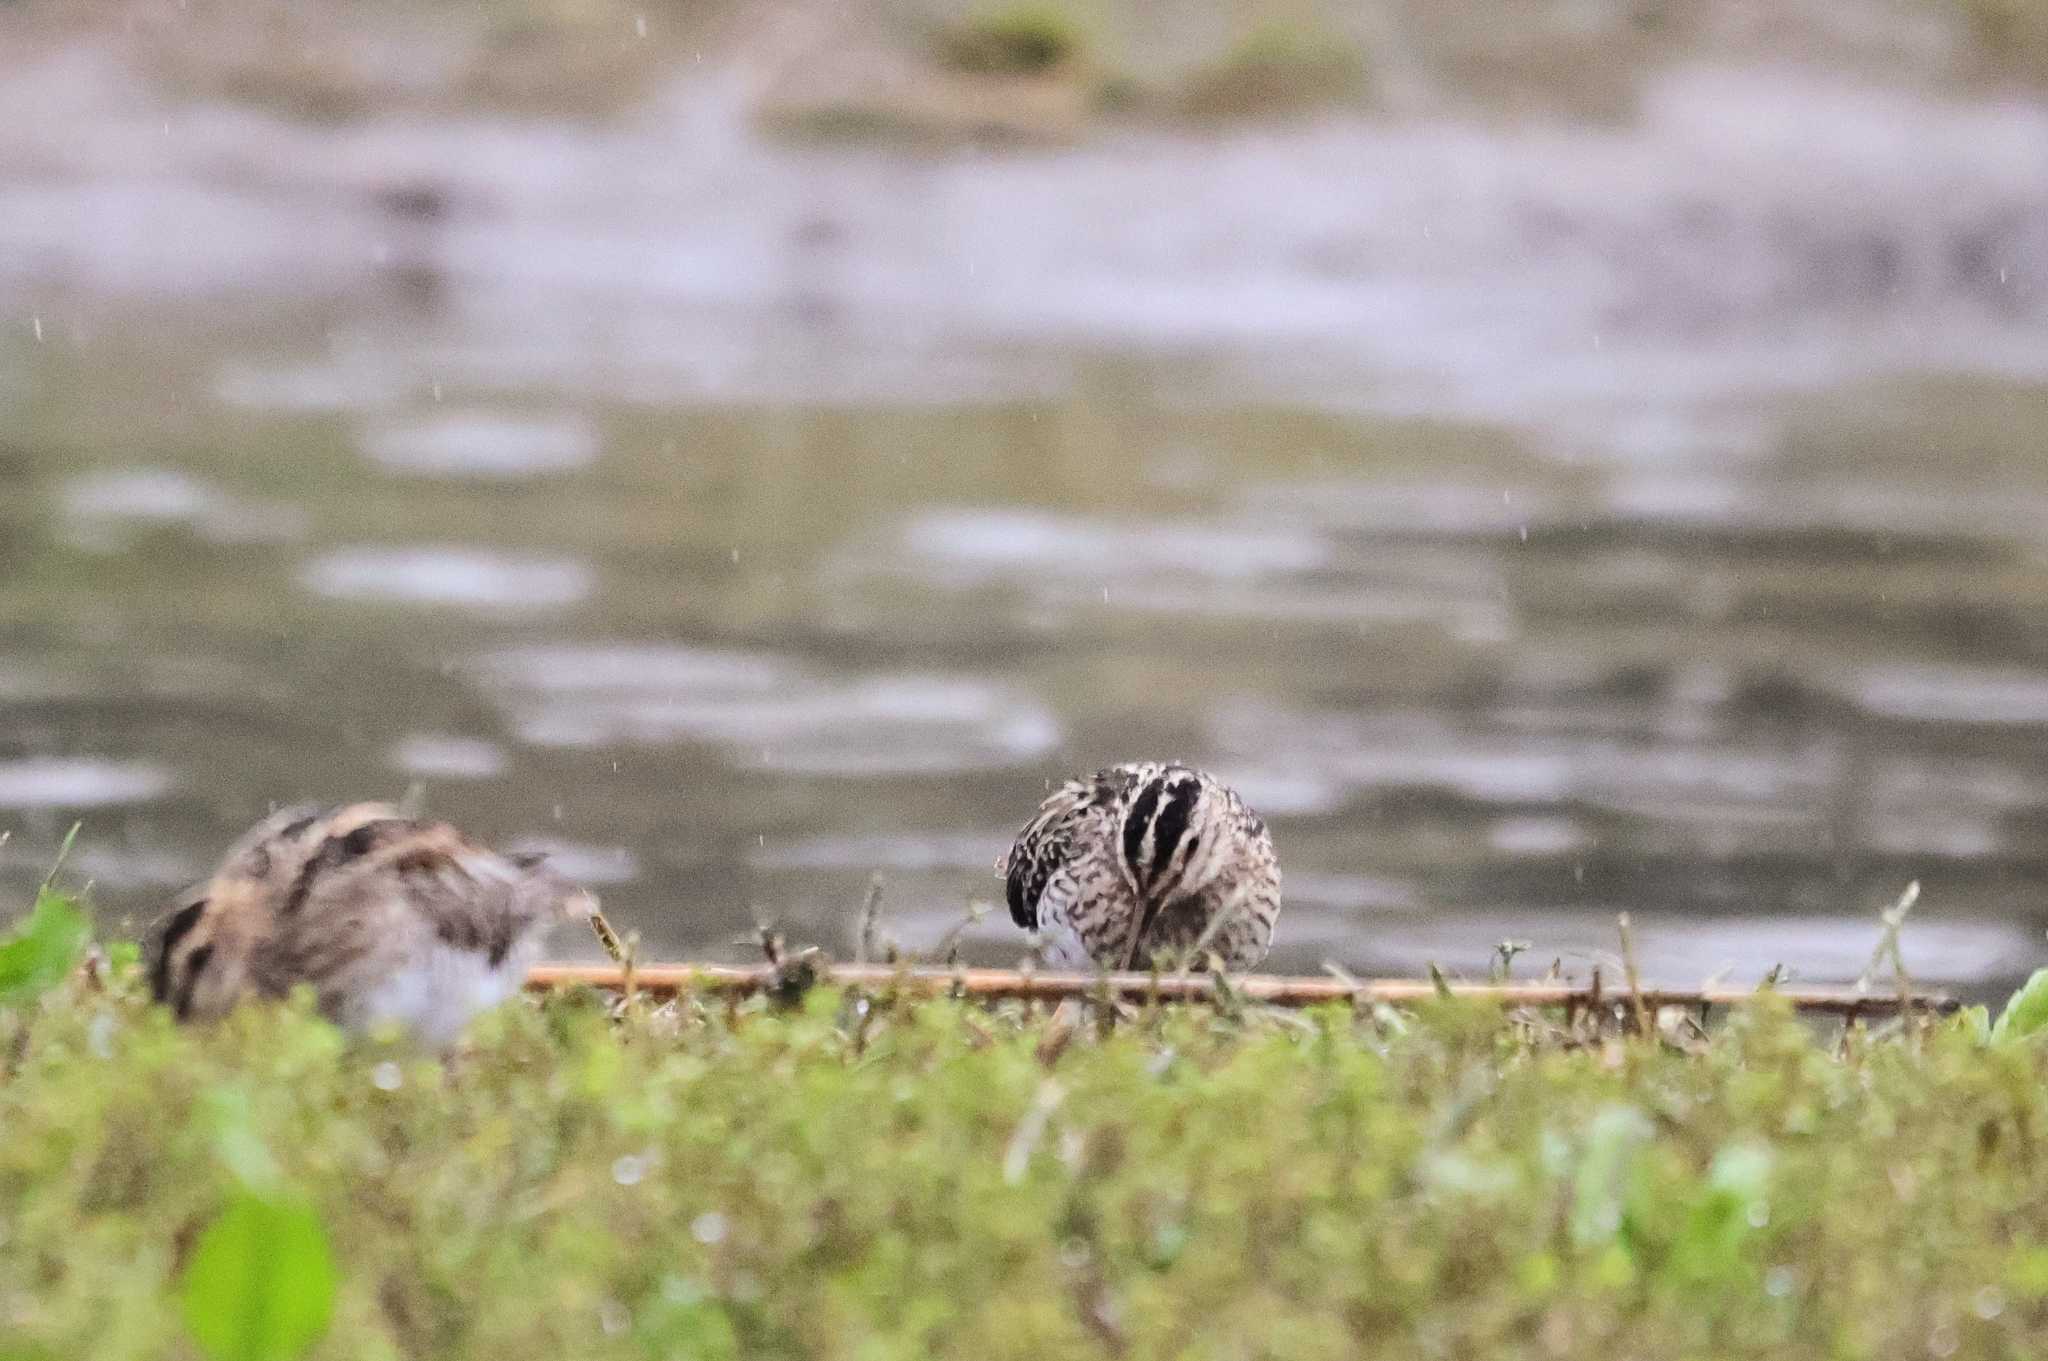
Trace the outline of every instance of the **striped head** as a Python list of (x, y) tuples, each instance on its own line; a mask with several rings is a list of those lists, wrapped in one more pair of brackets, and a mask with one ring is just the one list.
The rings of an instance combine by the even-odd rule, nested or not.
[(1128, 790), (1120, 833), (1120, 862), (1140, 900), (1158, 904), (1200, 893), (1226, 869), (1248, 830), (1263, 830), (1224, 785), (1205, 774), (1180, 763), (1135, 763), (1103, 774), (1121, 779)]
[(504, 855), (476, 844), (448, 824), (415, 818), (387, 803), (360, 803), (326, 811), (295, 807), (270, 816), (230, 847), (210, 881), (187, 895), (157, 929), (151, 964), (152, 991), (182, 1019), (211, 1019), (251, 994), (279, 996), (301, 981), (313, 985), (330, 1015), (349, 1014), (378, 981), (447, 949), (454, 958), (473, 953), (482, 972), (519, 969), (548, 929), (564, 919), (591, 923), (598, 915), (597, 898), (541, 864), (540, 855)]
[(280, 810), (258, 824), (232, 846), (211, 879), (187, 892), (151, 932), (149, 955), (151, 989), (156, 1000), (170, 1007), (180, 1019), (205, 1019), (225, 1013), (248, 987), (248, 964), (256, 948), (273, 934), (272, 904), (301, 878), (323, 839), (328, 821), (315, 806), (298, 806)]

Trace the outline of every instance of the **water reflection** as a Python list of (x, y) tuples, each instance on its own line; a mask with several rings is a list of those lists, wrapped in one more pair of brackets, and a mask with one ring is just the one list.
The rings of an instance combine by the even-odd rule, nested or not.
[(588, 421), (573, 417), (519, 417), (485, 411), (466, 411), (375, 424), (362, 433), (362, 444), (367, 455), (381, 467), (394, 472), (434, 476), (479, 479), (515, 478), (564, 473), (589, 465), (598, 455), (598, 434)]
[(150, 762), (81, 758), (32, 758), (0, 762), (0, 810), (96, 809), (144, 803), (163, 797), (176, 783), (170, 771)]
[[(965, 352), (948, 393), (770, 404), (595, 395), (582, 376), (502, 399), (523, 373), (477, 334), (409, 376), (342, 344), (324, 313), (263, 340), (264, 356), (208, 355), (179, 380), (199, 415), (140, 449), (92, 433), (157, 399), (93, 350), (37, 359), (38, 426), (11, 456), (21, 493), (0, 505), (0, 614), (16, 643), (0, 667), (0, 889), (39, 878), (72, 816), (88, 821), (76, 868), (96, 879), (110, 916), (146, 912), (272, 801), (396, 794), (418, 781), (432, 807), (555, 860), (658, 952), (733, 956), (760, 915), (844, 951), (870, 875), (883, 875), (889, 932), (914, 948), (955, 933), (972, 958), (1017, 956), (992, 864), (1053, 779), (1135, 753), (1175, 753), (1213, 765), (1271, 818), (1289, 873), (1276, 965), (1313, 971), (1331, 957), (1358, 971), (1483, 970), (1496, 940), (1516, 937), (1580, 970), (1614, 947), (1614, 912), (1634, 911), (1645, 968), (1674, 982), (1792, 963), (1808, 978), (1853, 976), (1868, 955), (1874, 914), (1911, 877), (1927, 885), (1907, 949), (1922, 977), (1996, 987), (2037, 962), (2048, 815), (2046, 468), (2030, 445), (2035, 388), (1848, 390), (1750, 412), (1763, 444), (1739, 461), (1664, 450), (1669, 462), (1561, 461), (1547, 440), (1498, 428), (1333, 412), (1334, 404), (1193, 399), (1204, 361)], [(135, 342), (168, 355), (197, 343), (175, 313)], [(988, 398), (971, 375), (1026, 373), (1045, 393)], [(1973, 449), (1953, 466), (1929, 463), (1928, 447)]]
[(339, 600), (487, 608), (514, 611), (544, 610), (574, 604), (591, 593), (594, 577), (589, 567), (575, 560), (514, 555), (490, 550), (447, 546), (356, 547), (339, 549), (311, 560), (300, 573), (300, 581), (312, 592)]
[(609, 645), (586, 651), (567, 647), (528, 648), (485, 656), (474, 669), (505, 705), (508, 721), (524, 741), (540, 747), (639, 747), (683, 743), (717, 744), (733, 767), (815, 775), (942, 775), (978, 769), (1020, 767), (1054, 750), (1060, 733), (1054, 716), (1022, 694), (976, 678), (904, 672), (826, 677), (758, 655), (693, 653), (679, 649)]

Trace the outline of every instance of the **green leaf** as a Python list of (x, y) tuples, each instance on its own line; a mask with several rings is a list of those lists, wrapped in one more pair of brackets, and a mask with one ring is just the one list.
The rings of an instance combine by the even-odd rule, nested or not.
[(1993, 1044), (2016, 1042), (2027, 1038), (2048, 1025), (2048, 969), (2038, 969), (2011, 997), (1991, 1030)]
[(143, 953), (140, 943), (132, 940), (117, 940), (105, 944), (105, 949), (109, 971), (116, 977), (125, 976), (141, 966)]
[(25, 1003), (64, 981), (77, 965), (90, 938), (90, 924), (85, 914), (69, 896), (46, 887), (39, 893), (33, 911), (11, 939), (0, 945), (0, 1005)]
[(183, 1306), (188, 1331), (211, 1361), (294, 1361), (327, 1330), (333, 1310), (337, 1281), (326, 1234), (315, 1212), (305, 1204), (244, 1193), (203, 1232), (184, 1277)]

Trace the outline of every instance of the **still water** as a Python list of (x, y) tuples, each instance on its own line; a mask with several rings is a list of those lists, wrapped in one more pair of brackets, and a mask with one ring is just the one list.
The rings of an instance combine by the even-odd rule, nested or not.
[[(68, 57), (5, 78), (23, 110), (0, 140), (0, 821), (0, 901), (20, 903), (81, 819), (74, 859), (109, 924), (144, 919), (274, 802), (423, 793), (428, 807), (498, 841), (548, 849), (659, 956), (746, 958), (757, 920), (845, 955), (872, 875), (897, 940), (926, 948), (1000, 890), (992, 866), (1052, 781), (1120, 759), (1173, 754), (1214, 767), (1270, 818), (1287, 875), (1276, 967), (1479, 973), (1504, 938), (1583, 975), (1632, 911), (1644, 970), (1662, 981), (1854, 978), (1874, 945), (1876, 911), (1922, 880), (1905, 954), (1918, 977), (1988, 993), (2048, 961), (2048, 289), (2048, 109), (1950, 104), (1767, 78), (1673, 77), (1628, 130), (1341, 124), (1209, 138), (1130, 133), (1071, 150), (925, 154), (769, 142), (719, 82), (700, 79), (605, 128), (396, 119), (314, 126), (251, 111), (149, 101), (122, 72)], [(1023, 948), (999, 907), (963, 934), (971, 958), (1008, 962)]]
[[(1187, 357), (1029, 351), (965, 354), (947, 392), (654, 401), (465, 360), (443, 323), (395, 313), (139, 306), (80, 335), (10, 348), (5, 378), (20, 421), (0, 449), (0, 795), (5, 891), (18, 902), (75, 818), (86, 826), (73, 861), (111, 920), (145, 915), (274, 801), (425, 792), (429, 807), (503, 841), (549, 849), (661, 956), (742, 957), (757, 919), (845, 954), (870, 875), (882, 876), (888, 932), (916, 949), (1000, 893), (992, 865), (1051, 780), (1124, 757), (1174, 753), (1215, 767), (1271, 818), (1288, 876), (1278, 967), (1477, 971), (1507, 937), (1580, 971), (1614, 945), (1614, 914), (1635, 913), (1646, 970), (1668, 980), (1753, 976), (1780, 960), (1808, 979), (1853, 977), (1873, 944), (1873, 914), (1913, 877), (1926, 885), (1907, 956), (1928, 978), (1994, 986), (2040, 962), (2048, 777), (2048, 464), (2033, 449), (2048, 390), (1974, 381), (1859, 385), (1769, 408), (1770, 438), (1741, 458), (1575, 458), (1505, 427), (1354, 412)], [(1002, 962), (1021, 948), (999, 909), (965, 933), (972, 957)], [(411, 348), (386, 371), (365, 357), (400, 335)]]

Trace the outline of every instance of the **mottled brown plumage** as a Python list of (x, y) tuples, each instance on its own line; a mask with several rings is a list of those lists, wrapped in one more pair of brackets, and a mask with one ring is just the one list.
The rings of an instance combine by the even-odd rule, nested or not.
[(154, 934), (151, 968), (152, 992), (182, 1019), (215, 1019), (249, 996), (280, 998), (300, 983), (311, 985), (324, 1014), (352, 1030), (394, 1020), (434, 1044), (451, 1041), (471, 1015), (516, 991), (555, 923), (596, 917), (597, 900), (529, 856), (505, 855), (479, 846), (448, 824), (411, 817), (387, 804), (363, 803), (326, 811), (291, 809), (267, 818), (232, 847), (210, 880), (182, 897)]
[(1003, 865), (1012, 920), (1037, 933), (1047, 960), (1063, 966), (1114, 969), (1172, 967), (1214, 952), (1229, 969), (1251, 969), (1265, 958), (1280, 907), (1280, 875), (1267, 826), (1233, 791), (1204, 772), (1177, 763), (1122, 764), (1056, 790), (1020, 834)]

